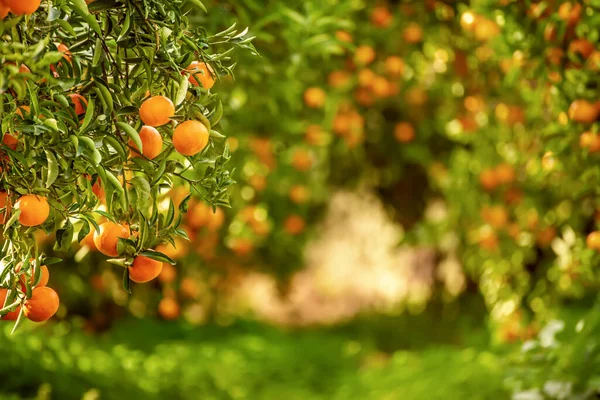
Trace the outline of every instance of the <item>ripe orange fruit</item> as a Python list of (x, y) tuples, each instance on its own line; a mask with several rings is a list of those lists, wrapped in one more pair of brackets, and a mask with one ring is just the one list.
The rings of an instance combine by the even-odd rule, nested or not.
[(364, 87), (368, 87), (372, 85), (376, 77), (375, 73), (370, 69), (368, 68), (364, 68), (359, 71), (358, 76), (358, 82), (360, 86)]
[(50, 318), (57, 312), (60, 303), (58, 295), (53, 289), (43, 286), (45, 287), (37, 287), (33, 289), (31, 298), (25, 301), (24, 306), (24, 313), (27, 318), (35, 322), (43, 322)]
[(3, 20), (7, 17), (10, 11), (10, 8), (4, 4), (5, 3), (0, 2), (0, 19)]
[(0, 191), (0, 209), (6, 208), (6, 210), (2, 212), (0, 214), (0, 224), (4, 224), (4, 215), (9, 214), (5, 212), (6, 211), (10, 212), (10, 206), (11, 205), (7, 204), (8, 194), (6, 191)]
[(584, 39), (574, 39), (569, 45), (568, 50), (569, 52), (581, 55), (585, 60), (594, 52), (595, 48), (594, 44), (588, 40)]
[(479, 244), (482, 249), (489, 251), (494, 251), (498, 249), (499, 243), (499, 239), (496, 233), (492, 231), (481, 232), (479, 239)]
[(597, 120), (599, 115), (599, 111), (595, 104), (591, 103), (586, 100), (575, 100), (570, 104), (568, 111), (568, 115), (571, 120), (575, 122), (584, 123), (592, 123)]
[(375, 50), (371, 47), (366, 45), (362, 45), (357, 48), (354, 55), (354, 60), (357, 65), (362, 66), (367, 65), (371, 63), (375, 60), (376, 55)]
[(536, 241), (539, 246), (544, 248), (549, 246), (553, 240), (556, 236), (556, 228), (552, 226), (550, 226), (541, 230), (536, 233)]
[(45, 197), (37, 195), (24, 195), (16, 202), (15, 207), (21, 210), (20, 214), (18, 218), (20, 223), (24, 226), (36, 226), (45, 222), (49, 215), (50, 209), (47, 199)]
[(177, 271), (175, 267), (169, 263), (164, 263), (162, 270), (158, 277), (158, 279), (161, 283), (166, 284), (172, 283), (176, 278), (177, 276)]
[(316, 87), (312, 87), (307, 89), (304, 93), (304, 101), (307, 106), (313, 108), (321, 108), (325, 103), (326, 99), (326, 95), (323, 89)]
[[(158, 156), (162, 152), (163, 141), (162, 137), (158, 131), (153, 127), (145, 125), (141, 128), (139, 134), (142, 144), (142, 154), (147, 158), (152, 160)], [(139, 150), (135, 144), (131, 139), (128, 144), (135, 149), (135, 150), (131, 150), (132, 157), (137, 157), (140, 155), (136, 150)]]
[(180, 287), (180, 291), (183, 297), (189, 299), (196, 299), (198, 296), (200, 291), (199, 290), (198, 285), (195, 280), (190, 277), (186, 277), (181, 280)]
[(558, 17), (572, 26), (575, 25), (579, 22), (582, 10), (582, 6), (577, 3), (573, 4), (570, 2), (565, 2), (560, 5), (558, 9)]
[(12, 13), (18, 15), (29, 15), (34, 13), (40, 6), (41, 0), (2, 0), (3, 5), (9, 8)]
[(590, 131), (588, 131), (581, 134), (579, 143), (582, 148), (587, 148), (589, 153), (596, 153), (600, 152), (600, 136)]
[[(19, 306), (13, 311), (8, 313), (2, 317), (0, 319), (2, 320), (13, 321), (17, 319), (21, 309), (21, 306)], [(4, 308), (6, 299), (8, 293), (8, 289), (2, 288), (0, 288), (0, 308)], [(11, 304), (7, 304), (5, 305), (9, 305)]]
[(180, 307), (178, 303), (174, 298), (170, 297), (164, 297), (160, 302), (158, 308), (158, 312), (160, 316), (164, 319), (169, 320), (173, 320), (179, 317), (180, 313)]
[(290, 199), (294, 202), (294, 203), (299, 204), (306, 202), (309, 196), (309, 191), (305, 186), (301, 185), (295, 185), (291, 187), (289, 194)]
[(480, 182), (484, 189), (488, 190), (492, 190), (496, 188), (499, 184), (499, 180), (495, 170), (491, 169), (484, 169), (480, 174), (479, 178)]
[(177, 152), (185, 156), (192, 156), (198, 154), (207, 146), (209, 139), (209, 132), (204, 124), (195, 120), (188, 120), (178, 125), (175, 129), (173, 136), (173, 144)]
[(215, 76), (214, 71), (211, 66), (203, 62), (194, 61), (187, 67), (187, 71), (190, 71), (189, 81), (192, 85), (197, 86), (201, 85), (203, 88), (208, 89), (212, 88), (215, 82)]
[(600, 250), (600, 231), (593, 231), (587, 236), (586, 243), (588, 248), (596, 250)]
[(68, 95), (70, 98), (72, 103), (73, 103), (76, 115), (80, 115), (85, 114), (88, 103), (86, 99), (86, 98), (79, 94), (74, 93)]
[(376, 26), (384, 28), (389, 26), (392, 22), (393, 16), (387, 7), (383, 6), (378, 6), (373, 9), (371, 16), (372, 23)]
[(134, 258), (133, 264), (129, 268), (129, 278), (133, 281), (137, 283), (145, 283), (150, 281), (156, 278), (161, 272), (163, 268), (163, 263), (145, 256), (139, 255)]
[(155, 127), (167, 124), (175, 113), (175, 107), (172, 101), (168, 98), (164, 96), (153, 96), (143, 102), (139, 110), (140, 117), (145, 125)]
[(298, 215), (289, 215), (284, 222), (284, 230), (288, 233), (292, 235), (296, 235), (301, 233), (304, 229), (305, 225), (304, 219)]
[(16, 136), (9, 133), (5, 133), (2, 141), (6, 146), (13, 150), (16, 150), (18, 145), (18, 139)]
[(489, 19), (483, 18), (482, 17), (477, 19), (475, 26), (474, 33), (476, 39), (482, 41), (486, 41), (491, 39), (495, 37), (500, 34), (500, 29), (498, 25), (493, 21)]
[[(44, 265), (40, 267), (41, 273), (40, 280), (36, 287), (46, 286), (49, 280), (50, 275), (48, 267)], [(22, 274), (20, 278), (21, 282), (21, 287), (23, 292), (25, 292), (25, 276)], [(14, 272), (18, 274), (22, 267), (23, 262), (18, 262)], [(29, 281), (32, 286), (34, 285), (34, 273), (33, 269), (30, 273), (30, 279)], [(33, 263), (36, 260), (33, 258), (29, 261)]]
[(405, 67), (405, 64), (402, 58), (398, 56), (389, 56), (385, 61), (385, 70), (388, 75), (396, 77), (402, 75)]
[(403, 37), (406, 42), (413, 44), (421, 42), (423, 37), (423, 30), (419, 24), (413, 22), (406, 27), (403, 32)]
[(502, 163), (497, 165), (495, 169), (495, 174), (497, 179), (500, 184), (505, 184), (512, 183), (515, 179), (515, 174), (516, 176), (515, 170), (513, 166), (507, 163)]
[(338, 30), (335, 34), (336, 37), (339, 41), (348, 43), (352, 43), (353, 39), (351, 34), (346, 31)]
[(495, 228), (500, 229), (506, 226), (508, 222), (509, 218), (508, 214), (506, 210), (503, 206), (497, 205), (490, 207), (484, 207), (481, 212), (481, 216), (484, 221)]
[(71, 54), (69, 49), (65, 44), (61, 43), (60, 43), (58, 44), (57, 45), (57, 50), (62, 53), (63, 53), (63, 58), (67, 60), (69, 62), (71, 62)]
[(415, 132), (414, 128), (411, 123), (405, 122), (400, 122), (395, 126), (394, 131), (394, 135), (397, 141), (403, 143), (407, 143), (412, 141), (415, 137)]
[(98, 251), (108, 256), (114, 257), (118, 256), (117, 248), (118, 238), (127, 238), (130, 236), (129, 227), (109, 221), (99, 225), (99, 229), (94, 234), (94, 243)]
[(326, 138), (322, 128), (320, 125), (312, 124), (314, 125), (310, 125), (306, 128), (305, 135), (305, 139), (308, 144), (315, 146), (320, 146), (324, 144)]
[(351, 77), (349, 73), (347, 71), (339, 70), (335, 70), (337, 71), (332, 71), (328, 76), (328, 83), (331, 87), (338, 88), (345, 86), (349, 83)]
[(313, 163), (311, 155), (309, 152), (303, 149), (298, 149), (293, 152), (292, 158), (292, 164), (295, 169), (299, 171), (307, 171), (311, 168)]

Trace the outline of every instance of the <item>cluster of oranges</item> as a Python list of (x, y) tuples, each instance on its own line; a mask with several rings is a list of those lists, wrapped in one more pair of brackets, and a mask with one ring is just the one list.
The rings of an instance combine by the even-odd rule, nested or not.
[[(129, 159), (124, 161), (122, 168), (117, 167), (123, 188), (126, 192), (129, 187), (127, 180), (135, 176), (135, 163), (140, 157), (149, 160), (171, 156), (173, 148), (182, 157), (193, 157), (203, 152), (209, 146), (210, 132), (204, 118), (196, 119), (190, 118), (181, 122), (175, 121), (176, 107), (172, 100), (162, 95), (152, 95), (148, 90), (139, 108), (139, 122), (134, 118), (119, 116), (127, 119), (125, 123), (142, 125), (139, 130), (126, 129), (116, 135), (120, 140), (127, 134), (131, 139), (125, 143), (129, 148)], [(53, 216), (65, 219), (65, 226), (69, 226), (74, 208), (64, 202), (70, 199), (51, 186), (59, 178), (55, 176), (41, 189), (19, 187), (14, 184), (3, 184), (0, 188), (0, 224), (10, 224), (12, 228), (31, 228), (31, 232), (50, 229), (50, 221), (55, 222)], [(49, 269), (34, 258), (31, 263), (31, 268), (23, 268), (21, 262), (12, 267), (13, 275), (28, 285), (13, 285), (0, 289), (0, 308), (5, 308), (4, 320), (15, 320), (21, 313), (30, 320), (37, 322), (45, 321), (56, 313), (59, 307), (59, 298), (56, 292), (48, 287)], [(128, 209), (113, 220), (104, 217), (98, 227), (83, 239), (83, 244), (109, 257), (119, 257), (118, 243), (120, 239), (139, 240), (140, 230), (130, 217), (135, 210)], [(58, 133), (57, 121), (44, 115), (44, 108), (36, 117), (33, 113), (34, 102), (30, 105), (18, 105), (15, 111), (15, 132), (6, 132), (2, 138), (2, 145), (15, 152), (24, 154), (29, 149), (30, 129), (16, 132), (21, 124), (40, 123)], [(81, 124), (89, 124), (94, 92), (92, 83), (88, 85), (77, 85), (64, 94), (70, 104), (65, 111)], [(163, 271), (163, 262), (138, 253), (125, 263), (130, 281), (144, 283), (157, 278)], [(195, 61), (181, 71), (191, 86), (209, 90), (215, 85), (216, 76), (213, 67), (203, 61)], [(62, 60), (50, 66), (50, 75), (59, 80), (64, 66), (85, 67), (88, 58), (77, 59), (65, 43), (55, 43), (52, 49), (62, 53)], [(40, 6), (40, 0), (0, 0), (0, 17), (5, 18), (10, 12), (17, 16), (34, 14)], [(105, 185), (117, 183), (102, 182), (98, 176), (92, 183), (92, 172), (86, 171), (82, 175), (92, 184), (91, 190), (99, 201), (87, 211), (102, 210), (106, 216)], [(24, 64), (10, 68), (18, 68), (18, 77), (26, 82), (36, 75)], [(7, 151), (2, 154), (1, 173), (12, 174), (17, 168), (11, 168)], [(198, 208), (205, 204), (193, 206), (192, 226), (199, 228)], [(202, 217), (213, 225), (219, 224), (214, 218), (222, 218), (222, 210), (211, 220), (207, 210)], [(33, 83), (42, 87), (50, 84), (47, 79), (41, 79)], [(106, 113), (107, 99), (96, 91)], [(99, 143), (92, 137), (86, 137), (93, 148)], [(13, 98), (22, 100), (12, 88), (8, 91)], [(45, 106), (38, 104), (48, 99), (43, 96), (35, 104), (38, 108)], [(109, 86), (107, 96), (112, 97), (114, 88)], [(62, 107), (68, 103), (46, 101)], [(77, 135), (81, 137), (87, 134), (83, 128)], [(165, 151), (165, 139), (169, 142), (169, 151)], [(113, 97), (110, 101), (111, 112), (113, 105)]]

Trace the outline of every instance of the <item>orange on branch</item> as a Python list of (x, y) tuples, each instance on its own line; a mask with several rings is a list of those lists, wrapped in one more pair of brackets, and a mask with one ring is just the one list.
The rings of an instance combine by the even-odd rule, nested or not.
[(569, 44), (568, 51), (572, 53), (580, 55), (583, 59), (587, 59), (594, 52), (595, 48), (593, 43), (586, 39), (575, 39)]
[(14, 135), (9, 133), (5, 133), (3, 137), (2, 143), (8, 147), (13, 150), (16, 150), (18, 145), (18, 138)]
[(189, 120), (177, 125), (173, 134), (173, 145), (177, 152), (185, 156), (193, 156), (199, 153), (207, 146), (209, 139), (209, 134), (208, 130), (204, 124), (195, 120)]
[(98, 251), (108, 256), (114, 257), (118, 256), (117, 248), (118, 238), (126, 239), (130, 236), (130, 232), (127, 226), (119, 224), (110, 221), (99, 225), (99, 229), (94, 234), (94, 243)]
[(305, 224), (304, 220), (301, 216), (297, 215), (289, 215), (284, 222), (284, 230), (288, 233), (292, 235), (297, 235), (301, 233), (305, 228)]
[(203, 62), (194, 61), (186, 68), (190, 75), (188, 80), (192, 85), (197, 86), (201, 86), (206, 89), (212, 88), (215, 82), (215, 76), (214, 71), (211, 66)]
[(71, 101), (73, 104), (75, 111), (76, 114), (79, 115), (85, 114), (88, 103), (86, 99), (86, 98), (79, 94), (74, 93), (67, 95), (70, 97)]
[[(146, 125), (141, 128), (139, 134), (142, 144), (142, 154), (147, 158), (151, 160), (155, 158), (161, 153), (163, 144), (163, 140), (161, 135), (158, 130), (150, 126)], [(131, 139), (128, 144), (136, 150), (131, 150), (132, 157), (138, 157), (139, 155), (138, 149), (134, 142)]]
[(33, 289), (31, 298), (25, 301), (24, 306), (24, 315), (33, 322), (42, 322), (52, 317), (58, 310), (60, 302), (57, 294), (53, 289), (43, 286), (45, 287), (37, 287)]
[(371, 21), (375, 26), (383, 28), (387, 27), (391, 24), (393, 20), (393, 16), (387, 7), (383, 6), (378, 6), (373, 9), (371, 16)]
[(156, 278), (161, 272), (163, 268), (163, 262), (155, 260), (145, 256), (139, 255), (134, 258), (133, 264), (129, 268), (129, 277), (133, 282), (140, 283), (145, 283), (150, 281)]
[(170, 297), (164, 297), (160, 302), (158, 308), (158, 312), (161, 317), (166, 320), (173, 320), (178, 318), (180, 314), (180, 307), (178, 303), (174, 298)]
[(395, 77), (399, 76), (403, 74), (405, 68), (405, 64), (402, 58), (398, 56), (388, 56), (385, 61), (385, 69), (387, 74), (391, 76)]
[(311, 108), (321, 108), (325, 104), (326, 98), (326, 94), (323, 89), (316, 87), (311, 87), (306, 90), (303, 95), (304, 101), (307, 106)]
[[(45, 265), (38, 267), (41, 271), (40, 272), (40, 281), (34, 286), (39, 287), (45, 286), (48, 284), (50, 276), (48, 267)], [(34, 282), (35, 272), (32, 264), (32, 268), (29, 281), (32, 286), (36, 283)], [(24, 293), (25, 289), (25, 279), (23, 275), (20, 277), (21, 283), (21, 287)], [(22, 267), (23, 262), (19, 262), (15, 269), (15, 273), (19, 273)], [(30, 261), (32, 263), (36, 260), (32, 258)]]
[(593, 231), (588, 235), (586, 239), (586, 243), (587, 247), (594, 250), (599, 250), (600, 252), (600, 231)]
[[(10, 312), (9, 312), (2, 317), (0, 319), (3, 320), (10, 321), (14, 321), (17, 319), (21, 309), (21, 306), (17, 306), (15, 310)], [(5, 305), (6, 298), (8, 294), (8, 289), (2, 288), (0, 288), (0, 308), (3, 308)], [(10, 305), (11, 304), (6, 304), (6, 306)]]
[(172, 101), (168, 98), (164, 96), (153, 96), (143, 102), (139, 110), (139, 114), (144, 124), (153, 127), (155, 127), (167, 124), (175, 113), (175, 107)]
[(394, 135), (397, 141), (403, 143), (407, 143), (412, 141), (415, 137), (415, 130), (411, 123), (405, 122), (401, 122), (395, 125), (394, 131)]
[(34, 13), (40, 6), (42, 0), (2, 0), (3, 5), (9, 8), (12, 13), (16, 15), (30, 15)]
[(353, 39), (351, 34), (346, 31), (338, 30), (335, 34), (336, 37), (339, 41), (348, 43), (352, 43)]
[(569, 107), (568, 111), (568, 115), (571, 120), (575, 122), (582, 123), (590, 124), (594, 122), (598, 119), (599, 113), (598, 107), (593, 103), (589, 102), (586, 100), (581, 99), (573, 101)]
[(292, 158), (292, 165), (296, 170), (304, 172), (309, 170), (313, 164), (313, 160), (311, 154), (306, 150), (302, 149), (298, 149), (293, 152)]
[(368, 65), (374, 61), (376, 56), (375, 50), (371, 46), (363, 45), (357, 48), (354, 55), (354, 61), (357, 65), (362, 66)]
[(23, 226), (36, 226), (45, 222), (49, 215), (50, 209), (47, 199), (45, 197), (37, 195), (24, 195), (16, 202), (15, 207), (21, 210), (18, 219)]
[(407, 43), (414, 44), (421, 42), (423, 38), (423, 31), (422, 27), (418, 24), (413, 22), (408, 25), (404, 30), (402, 35), (404, 39)]

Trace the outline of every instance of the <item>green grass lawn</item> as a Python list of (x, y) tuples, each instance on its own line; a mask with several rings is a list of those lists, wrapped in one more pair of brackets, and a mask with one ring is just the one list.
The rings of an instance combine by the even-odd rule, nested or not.
[(120, 323), (107, 334), (96, 336), (86, 335), (66, 323), (38, 328), (28, 324), (11, 337), (4, 328), (0, 345), (0, 378), (2, 383), (0, 399), (34, 398), (47, 399), (231, 399), (404, 399), (500, 399), (509, 397), (503, 390), (502, 362), (498, 357), (485, 351), (442, 344), (414, 350), (400, 350), (384, 353), (376, 349), (372, 343), (347, 332), (321, 329), (287, 333), (274, 328), (254, 323), (241, 323), (228, 327), (209, 326), (195, 327), (182, 323), (167, 323), (149, 320), (128, 320)]

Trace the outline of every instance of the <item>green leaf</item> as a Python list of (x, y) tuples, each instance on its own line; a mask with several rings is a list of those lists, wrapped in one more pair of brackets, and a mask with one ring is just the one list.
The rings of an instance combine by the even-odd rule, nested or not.
[(48, 150), (44, 150), (46, 155), (48, 164), (48, 175), (45, 183), (45, 187), (47, 188), (51, 187), (54, 182), (55, 182), (59, 175), (59, 169), (58, 162), (56, 158), (52, 152)]
[(186, 98), (189, 86), (189, 80), (187, 75), (183, 75), (180, 79), (179, 83), (179, 87), (175, 97), (175, 105), (178, 106), (183, 103)]
[(140, 255), (159, 261), (168, 263), (172, 265), (176, 265), (176, 262), (172, 259), (166, 255), (160, 252), (153, 250), (145, 250), (140, 253)]
[(64, 224), (62, 228), (58, 229), (56, 232), (56, 241), (53, 248), (56, 251), (68, 251), (70, 247), (73, 240), (74, 230), (73, 224), (67, 219)]
[(94, 102), (92, 98), (90, 98), (88, 102), (88, 103), (84, 119), (80, 128), (80, 132), (84, 132), (92, 120), (94, 115), (94, 108), (95, 110)]
[(206, 8), (203, 3), (199, 0), (188, 0), (189, 3), (205, 12), (206, 13), (208, 12)]
[(214, 112), (210, 119), (209, 118), (211, 126), (214, 126), (218, 124), (222, 117), (223, 113), (223, 106), (221, 101), (219, 100), (216, 107)]
[(77, 239), (78, 243), (82, 243), (81, 242), (90, 232), (91, 231), (89, 222), (87, 221), (88, 220), (82, 219), (82, 226), (78, 233)]
[(102, 84), (98, 82), (96, 82), (97, 89), (98, 89), (100, 94), (103, 101), (103, 106), (105, 107), (104, 112), (107, 115), (111, 115), (113, 111), (114, 107), (114, 101), (112, 95), (110, 91), (107, 87)]
[(16, 208), (17, 209), (13, 209), (11, 217), (6, 223), (4, 229), (4, 234), (6, 234), (9, 228), (17, 221), (21, 211), (20, 209)]
[(127, 158), (127, 152), (122, 143), (116, 138), (110, 135), (106, 135), (103, 140), (114, 149), (121, 158), (123, 161), (128, 159)]
[(142, 214), (145, 218), (150, 218), (152, 211), (153, 198), (152, 198), (150, 185), (144, 177), (140, 176), (136, 176), (131, 180), (131, 184), (132, 184), (136, 193), (137, 201), (136, 207)]
[(120, 256), (128, 257), (132, 257), (135, 255), (136, 251), (136, 244), (130, 239), (118, 238), (117, 245), (117, 251)]
[(116, 124), (118, 128), (119, 128), (124, 131), (135, 144), (139, 153), (143, 152), (142, 142), (138, 132), (130, 125), (126, 123), (122, 122), (117, 122)]
[(129, 272), (128, 268), (124, 270), (123, 277), (123, 288), (127, 293), (131, 294), (131, 285), (129, 277)]

